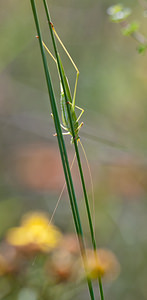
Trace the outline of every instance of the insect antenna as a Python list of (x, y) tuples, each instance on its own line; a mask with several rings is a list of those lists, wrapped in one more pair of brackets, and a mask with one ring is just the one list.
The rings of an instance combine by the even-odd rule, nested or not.
[(94, 233), (95, 235), (95, 204), (94, 193), (94, 189), (92, 175), (90, 167), (86, 153), (83, 145), (80, 139), (77, 141), (79, 142), (83, 152), (86, 162), (89, 174), (91, 184), (92, 196), (92, 203), (93, 217), (93, 221)]
[[(54, 217), (56, 211), (58, 207), (62, 196), (66, 186), (66, 182), (65, 181), (61, 191), (58, 199), (52, 214), (50, 218), (49, 225), (51, 223)], [(76, 153), (75, 153), (70, 167), (70, 171), (71, 171), (74, 164), (75, 159), (76, 157)]]

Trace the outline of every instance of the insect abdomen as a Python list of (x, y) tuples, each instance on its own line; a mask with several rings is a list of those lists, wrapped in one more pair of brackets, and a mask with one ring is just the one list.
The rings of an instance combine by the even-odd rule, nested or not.
[[(62, 116), (62, 120), (63, 124), (67, 129), (71, 134), (71, 128), (69, 119), (68, 114), (67, 107), (65, 101), (64, 93), (62, 94), (61, 95), (61, 104)], [(71, 118), (72, 120), (75, 134), (77, 134), (77, 130), (78, 126), (77, 118), (75, 112), (72, 107), (72, 105), (70, 105)]]

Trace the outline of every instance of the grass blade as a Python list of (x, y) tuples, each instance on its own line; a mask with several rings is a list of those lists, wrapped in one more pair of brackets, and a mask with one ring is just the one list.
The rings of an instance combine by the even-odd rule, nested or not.
[[(42, 43), (41, 33), (39, 23), (36, 7), (35, 2), (34, 0), (30, 0), (31, 2), (32, 9), (36, 26), (40, 47), (43, 63), (46, 78), (49, 96), (50, 96), (51, 107), (53, 112), (55, 125), (56, 130), (57, 134), (58, 143), (60, 151), (63, 167), (69, 195), (72, 211), (76, 229), (80, 245), (81, 252), (82, 256), (86, 255), (82, 228), (79, 213), (73, 184), (70, 169), (66, 150), (63, 138), (57, 110), (55, 98), (52, 85), (50, 74), (48, 69), (47, 62)], [(91, 280), (87, 277), (87, 281), (91, 298), (93, 300), (95, 299)], [(86, 265), (85, 268), (86, 270)]]
[[(49, 26), (52, 40), (55, 53), (55, 58), (56, 56), (59, 71), (60, 75), (61, 81), (63, 88), (66, 102), (68, 115), (70, 123), (75, 149), (77, 159), (81, 181), (83, 189), (84, 196), (85, 202), (88, 218), (91, 236), (93, 248), (96, 253), (97, 246), (96, 248), (96, 242), (94, 233), (94, 229), (91, 215), (88, 197), (87, 194), (85, 182), (80, 158), (79, 151), (76, 138), (75, 139), (75, 134), (72, 120), (69, 107), (67, 94), (65, 85), (64, 84), (64, 80), (62, 72), (62, 70), (59, 57), (57, 48), (56, 44), (52, 27), (52, 24), (49, 11), (46, 0), (43, 0), (44, 5)], [(102, 285), (101, 278), (98, 279), (100, 280), (98, 280), (101, 298), (101, 300), (104, 300), (103, 290)]]

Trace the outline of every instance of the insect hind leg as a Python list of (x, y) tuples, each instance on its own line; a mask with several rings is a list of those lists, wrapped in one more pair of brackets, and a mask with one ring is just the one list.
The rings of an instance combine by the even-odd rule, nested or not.
[(54, 27), (52, 23), (51, 24), (51, 25), (55, 35), (59, 42), (62, 47), (69, 58), (71, 62), (77, 73), (76, 78), (74, 90), (72, 104), (73, 108), (75, 108), (75, 102), (77, 87), (78, 79), (79, 75), (79, 71), (75, 63), (69, 53), (61, 40)]

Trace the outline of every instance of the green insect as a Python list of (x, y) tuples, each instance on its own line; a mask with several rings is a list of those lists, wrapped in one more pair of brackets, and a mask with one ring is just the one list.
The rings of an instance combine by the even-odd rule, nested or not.
[[(74, 88), (73, 99), (72, 97), (69, 84), (61, 61), (60, 56), (59, 57), (59, 61), (65, 88), (67, 97), (68, 99), (68, 103), (70, 106), (70, 112), (76, 140), (79, 141), (79, 131), (83, 124), (83, 122), (82, 121), (79, 125), (79, 121), (84, 111), (85, 110), (75, 105), (76, 96), (77, 84), (79, 75), (79, 71), (71, 57), (55, 30), (53, 24), (51, 24), (52, 26), (53, 31), (59, 42), (65, 51), (74, 67), (77, 73), (76, 76), (75, 86)], [(60, 88), (61, 92), (60, 99), (62, 115), (62, 120), (63, 124), (61, 124), (61, 127), (68, 132), (63, 132), (64, 135), (70, 135), (72, 136), (71, 141), (72, 144), (73, 142), (73, 138), (71, 130), (70, 122), (68, 114), (66, 102), (64, 93), (63, 88), (61, 82), (60, 74), (59, 73), (60, 84)], [(42, 43), (44, 47), (56, 63), (58, 69), (57, 61), (56, 60), (44, 42), (42, 40)], [(75, 108), (76, 108), (81, 111), (80, 115), (77, 117), (75, 112)]]
[[(85, 150), (80, 140), (79, 133), (79, 131), (83, 124), (83, 122), (82, 121), (79, 125), (79, 121), (84, 111), (85, 110), (75, 105), (77, 86), (79, 74), (79, 71), (73, 60), (62, 42), (54, 28), (53, 24), (51, 23), (52, 28), (55, 35), (64, 50), (69, 58), (76, 71), (76, 77), (74, 89), (73, 97), (72, 97), (69, 84), (62, 64), (61, 59), (58, 52), (60, 68), (62, 74), (64, 85), (64, 86), (68, 100), (68, 104), (70, 105), (70, 113), (74, 131), (76, 141), (80, 143), (83, 152), (85, 157), (89, 173), (91, 183), (92, 191), (93, 213), (93, 215), (95, 215), (94, 202), (94, 193), (92, 177), (90, 168), (88, 160), (86, 154)], [(56, 58), (54, 57), (44, 42), (42, 41), (43, 46), (50, 55), (55, 62), (56, 63), (59, 76), (60, 84), (60, 100), (62, 116), (62, 120), (63, 124), (61, 124), (62, 130), (63, 128), (66, 132), (61, 133), (64, 135), (71, 135), (71, 143), (75, 142), (74, 141), (74, 140), (71, 129), (70, 122), (68, 114), (66, 101), (64, 93), (60, 75)], [(50, 220), (50, 222), (53, 218), (65, 188), (66, 183), (65, 182), (61, 192)], [(81, 111), (78, 117), (76, 115), (75, 108)], [(71, 170), (75, 160), (76, 154), (75, 154), (72, 162), (70, 168)]]

